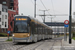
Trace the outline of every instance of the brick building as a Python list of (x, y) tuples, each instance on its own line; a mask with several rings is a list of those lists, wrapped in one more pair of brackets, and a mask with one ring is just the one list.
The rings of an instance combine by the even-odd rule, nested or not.
[[(8, 7), (8, 11), (7, 9), (8, 13), (8, 30), (6, 31), (12, 31), (13, 29), (10, 24), (11, 20), (13, 22), (12, 20), (14, 19), (14, 15), (18, 14), (18, 0), (0, 0), (0, 4), (4, 5)], [(1, 27), (2, 27), (2, 26), (1, 25)]]
[[(16, 15), (16, 11), (14, 10), (8, 9), (8, 15), (9, 13), (8, 20), (8, 24), (9, 22), (8, 27), (8, 31), (13, 31), (13, 27), (14, 23), (13, 18), (14, 20), (14, 15)], [(10, 24), (12, 21), (12, 27)]]

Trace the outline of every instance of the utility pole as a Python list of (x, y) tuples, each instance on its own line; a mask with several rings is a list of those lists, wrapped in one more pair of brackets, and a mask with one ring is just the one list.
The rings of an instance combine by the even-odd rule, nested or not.
[(43, 22), (45, 23), (45, 18), (46, 14), (45, 16), (45, 11), (49, 11), (47, 10), (39, 10), (44, 12), (44, 16), (43, 14), (44, 18)]
[(51, 22), (52, 24), (52, 19), (55, 17), (49, 17), (47, 18), (51, 18)]
[(72, 10), (72, 0), (70, 0), (70, 7), (69, 18), (69, 44), (71, 44), (71, 22)]
[[(51, 18), (51, 22), (52, 24), (52, 19), (55, 17), (49, 17), (47, 18)], [(52, 26), (51, 25), (51, 27), (52, 27)]]
[(36, 18), (36, 0), (34, 0), (35, 4), (34, 5), (34, 18)]

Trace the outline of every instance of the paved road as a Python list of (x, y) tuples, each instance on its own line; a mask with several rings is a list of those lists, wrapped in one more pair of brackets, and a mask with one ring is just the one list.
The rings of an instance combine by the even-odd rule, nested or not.
[(0, 42), (5, 41), (9, 38), (6, 37), (4, 38), (0, 38)]
[[(7, 37), (0, 37), (0, 42), (3, 42), (7, 40), (9, 38)], [(12, 37), (9, 37), (10, 40)]]
[[(62, 37), (58, 38), (51, 39), (40, 41), (36, 43), (23, 43), (15, 44), (15, 45), (11, 42), (0, 42), (0, 50), (52, 50), (56, 49), (56, 46), (61, 46), (62, 44), (61, 45), (61, 40), (64, 38)], [(57, 48), (58, 50), (60, 49), (58, 48)], [(54, 48), (54, 46), (55, 46), (55, 47)]]

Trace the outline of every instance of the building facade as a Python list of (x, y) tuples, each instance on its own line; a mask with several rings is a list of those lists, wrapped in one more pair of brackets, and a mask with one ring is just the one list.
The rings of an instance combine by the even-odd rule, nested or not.
[[(8, 9), (8, 15), (9, 13), (8, 20), (8, 31), (13, 31), (14, 21), (13, 22), (14, 16), (15, 14), (16, 16), (16, 11), (14, 10)], [(11, 27), (11, 23), (12, 21), (12, 25)]]
[(8, 7), (8, 9), (15, 10), (17, 15), (18, 13), (18, 0), (0, 0), (0, 4), (4, 5)]
[[(0, 0), (0, 4), (2, 4), (2, 5), (0, 5), (0, 13), (2, 13), (0, 16), (1, 16), (0, 19), (1, 22), (0, 22), (0, 27), (2, 28), (0, 29), (0, 33), (1, 31), (4, 32), (3, 30), (6, 29), (6, 31), (13, 31), (13, 27), (11, 27), (10, 22), (12, 22), (12, 24), (13, 24), (14, 22), (13, 23), (14, 15), (18, 14), (18, 0)], [(2, 11), (4, 7), (5, 6), (9, 7), (7, 8), (8, 10), (4, 10), (4, 11), (7, 11), (7, 13), (8, 15), (7, 15), (7, 19), (5, 17), (6, 16), (6, 13)], [(4, 5), (2, 9), (2, 5)], [(2, 14), (5, 14), (5, 15), (2, 15)], [(8, 21), (7, 23), (6, 21)], [(5, 25), (6, 27), (4, 27)], [(6, 29), (7, 27), (8, 29)], [(3, 23), (5, 23), (3, 24)], [(7, 24), (7, 25), (6, 24)], [(13, 26), (13, 25), (12, 25)]]
[(0, 5), (0, 32), (6, 32), (8, 28), (8, 7), (1, 4)]
[(10, 0), (0, 0), (0, 4), (4, 5), (8, 7), (9, 10), (10, 6)]

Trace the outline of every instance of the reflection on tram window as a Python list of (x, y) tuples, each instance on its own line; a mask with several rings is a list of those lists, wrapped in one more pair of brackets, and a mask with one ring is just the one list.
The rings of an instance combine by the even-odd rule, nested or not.
[(27, 22), (19, 21), (17, 21), (15, 25), (15, 31), (16, 33), (19, 32), (23, 33), (24, 31), (24, 33), (29, 31), (28, 30)]

